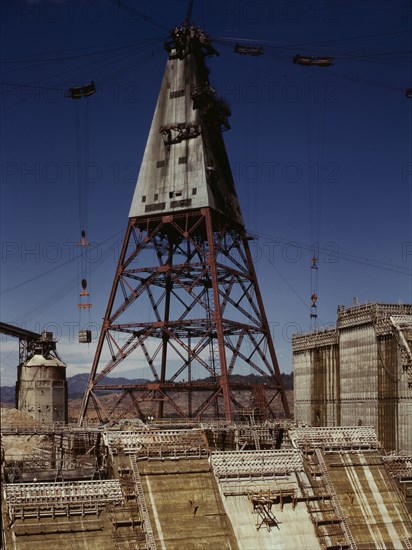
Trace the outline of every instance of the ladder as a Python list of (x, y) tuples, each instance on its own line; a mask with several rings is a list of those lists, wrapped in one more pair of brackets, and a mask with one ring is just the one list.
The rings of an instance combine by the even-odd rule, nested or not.
[(405, 337), (404, 331), (412, 329), (412, 315), (397, 315), (388, 317), (396, 332), (396, 339), (401, 351), (403, 368), (408, 374), (408, 387), (412, 389), (412, 344)]
[(315, 447), (315, 451), (319, 466), (327, 489), (331, 496), (331, 499), (339, 520), (341, 522), (342, 528), (352, 550), (357, 550), (357, 546), (350, 530), (347, 522), (342, 508), (335, 490), (328, 471), (322, 454), (319, 448)]
[(257, 433), (258, 428), (257, 427), (255, 423), (254, 415), (254, 411), (252, 411), (250, 417), (250, 423), (252, 432), (252, 436), (254, 440), (255, 445), (255, 449), (259, 451), (261, 449), (260, 446), (260, 442), (259, 433)]
[(132, 467), (135, 484), (136, 489), (138, 498), (139, 506), (142, 518), (144, 523), (146, 540), (148, 550), (156, 550), (156, 545), (149, 514), (143, 490), (143, 488), (138, 468), (137, 462), (136, 455), (130, 455), (130, 459)]
[[(219, 346), (217, 334), (217, 330), (215, 330), (215, 337), (211, 336), (209, 354), (209, 359), (210, 367), (214, 372), (216, 377), (220, 379), (221, 373), (221, 362)], [(215, 303), (213, 287), (211, 287), (207, 294), (210, 318), (213, 319), (214, 317), (216, 304)], [(217, 419), (219, 417), (219, 410), (218, 401), (216, 398), (214, 401), (214, 413)], [(217, 305), (219, 306), (219, 302)]]

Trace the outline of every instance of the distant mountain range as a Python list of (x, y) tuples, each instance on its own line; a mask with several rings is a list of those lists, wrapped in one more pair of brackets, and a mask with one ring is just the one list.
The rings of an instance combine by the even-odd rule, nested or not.
[[(89, 377), (89, 373), (83, 373), (67, 378), (68, 388), (68, 395), (69, 399), (75, 399), (82, 398), (85, 392), (85, 391)], [(130, 379), (122, 377), (105, 377), (105, 383), (122, 385), (123, 384), (144, 384), (150, 381), (147, 379)]]
[[(87, 373), (83, 373), (67, 378), (68, 388), (68, 395), (69, 399), (79, 399), (83, 397), (87, 385), (89, 374)], [(2, 403), (15, 403), (15, 386), (0, 386), (0, 399)], [(120, 385), (125, 384), (144, 384), (151, 381), (147, 379), (129, 379), (122, 377), (107, 377), (106, 379), (107, 383)], [(263, 378), (253, 374), (247, 375), (232, 375), (231, 379), (236, 382), (242, 382), (256, 384), (264, 382)], [(286, 390), (293, 389), (293, 374), (282, 374), (282, 378)], [(209, 381), (212, 379), (205, 379), (205, 381)]]

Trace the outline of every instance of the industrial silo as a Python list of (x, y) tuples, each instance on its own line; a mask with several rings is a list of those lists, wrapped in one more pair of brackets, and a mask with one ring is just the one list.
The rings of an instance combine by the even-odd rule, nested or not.
[(56, 350), (56, 343), (51, 332), (43, 332), (38, 340), (33, 344), (32, 351), (27, 358), (18, 368), (18, 377), (16, 385), (16, 408), (26, 412), (39, 423), (67, 422), (67, 395), (66, 366), (59, 357)]

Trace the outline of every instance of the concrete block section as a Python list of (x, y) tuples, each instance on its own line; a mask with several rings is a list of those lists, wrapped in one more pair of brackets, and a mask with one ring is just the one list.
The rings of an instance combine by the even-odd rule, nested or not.
[(318, 538), (305, 502), (299, 490), (297, 478), (295, 473), (279, 479), (269, 478), (233, 480), (229, 482), (219, 484), (225, 509), (232, 523), (240, 549), (245, 550), (263, 549), (271, 550), (275, 548), (287, 550), (292, 549), (320, 550), (322, 546)]
[(221, 502), (216, 483), (207, 459), (193, 460), (188, 460), (139, 462), (139, 471), (154, 534), (157, 548), (171, 550), (190, 550), (210, 548), (233, 550), (238, 548), (232, 527)]
[(383, 463), (382, 455), (377, 452), (337, 452), (325, 454), (324, 459), (332, 482), (348, 526), (359, 549), (374, 548), (396, 549), (409, 548), (412, 535), (411, 519), (406, 507), (405, 502), (395, 487), (394, 481)]

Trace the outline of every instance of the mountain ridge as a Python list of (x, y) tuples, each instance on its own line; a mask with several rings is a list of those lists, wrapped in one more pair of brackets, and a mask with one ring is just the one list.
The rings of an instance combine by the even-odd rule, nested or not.
[[(85, 391), (89, 377), (89, 373), (81, 373), (67, 378), (68, 388), (68, 399), (78, 399), (84, 396)], [(152, 382), (148, 379), (142, 378), (134, 379), (130, 379), (123, 377), (106, 377), (107, 383), (120, 385), (125, 384), (144, 384)], [(15, 403), (15, 386), (0, 386), (0, 401), (3, 403)], [(264, 383), (264, 378), (253, 374), (248, 375), (232, 375), (233, 381), (257, 384)], [(293, 374), (288, 374), (282, 373), (281, 375), (286, 390), (293, 389)], [(205, 381), (211, 381), (211, 377), (202, 380)]]

